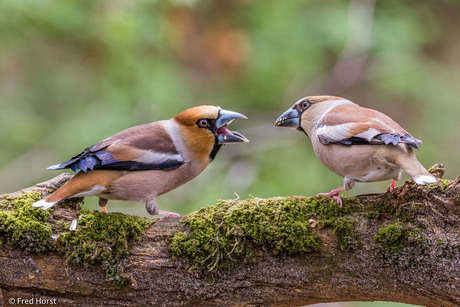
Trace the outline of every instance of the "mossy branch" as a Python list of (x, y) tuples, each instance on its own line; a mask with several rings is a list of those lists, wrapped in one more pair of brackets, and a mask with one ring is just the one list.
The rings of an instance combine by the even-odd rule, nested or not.
[[(81, 210), (79, 206), (80, 199), (65, 203), (48, 211), (32, 208), (31, 203), (60, 186), (71, 177), (63, 174), (49, 181), (12, 194), (0, 196), (0, 305), (8, 306), (8, 299), (54, 299), (58, 305), (116, 305), (120, 306), (159, 305), (303, 305), (321, 302), (367, 300), (395, 301), (428, 306), (459, 306), (460, 299), (460, 177), (453, 181), (440, 179), (438, 183), (428, 186), (417, 186), (410, 180), (391, 193), (364, 195), (344, 199), (343, 209), (328, 198), (294, 196), (265, 199), (227, 200), (202, 209), (181, 219), (148, 220), (118, 213), (103, 214)], [(68, 227), (73, 219), (79, 219), (78, 231), (70, 231)], [(442, 177), (443, 168), (437, 164), (432, 171)]]

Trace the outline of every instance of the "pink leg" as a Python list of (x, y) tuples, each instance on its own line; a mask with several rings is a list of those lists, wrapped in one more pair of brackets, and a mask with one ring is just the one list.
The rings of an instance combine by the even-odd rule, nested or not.
[(178, 218), (181, 216), (177, 213), (167, 211), (159, 210), (158, 214), (162, 215), (166, 218)]
[(103, 212), (107, 214), (107, 211), (106, 206), (108, 202), (108, 199), (100, 198), (99, 199), (99, 205), (101, 208)]
[(391, 192), (390, 193), (395, 189), (395, 185), (397, 181), (393, 179), (393, 182), (388, 186), (387, 191), (387, 192)]
[(340, 206), (341, 209), (342, 207), (342, 201), (339, 195), (339, 193), (345, 190), (345, 187), (341, 187), (336, 189), (335, 189), (328, 193), (320, 193), (317, 195), (331, 196), (335, 199)]

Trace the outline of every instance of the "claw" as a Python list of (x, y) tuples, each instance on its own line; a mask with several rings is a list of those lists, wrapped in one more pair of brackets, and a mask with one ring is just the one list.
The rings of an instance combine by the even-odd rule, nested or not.
[(317, 195), (328, 196), (332, 196), (340, 206), (341, 209), (342, 207), (342, 201), (340, 195), (339, 197), (339, 193), (345, 190), (345, 187), (342, 187), (335, 189), (328, 193), (320, 193)]
[(336, 195), (337, 196), (332, 196), (337, 202), (339, 205), (341, 209), (342, 207), (342, 201), (340, 196)]
[(177, 213), (166, 211), (159, 210), (159, 214), (162, 215), (166, 218), (178, 218), (181, 216)]

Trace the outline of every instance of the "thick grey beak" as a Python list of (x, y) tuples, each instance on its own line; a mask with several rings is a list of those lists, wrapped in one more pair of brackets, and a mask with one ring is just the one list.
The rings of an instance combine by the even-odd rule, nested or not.
[(247, 138), (238, 132), (234, 131), (227, 130), (227, 125), (231, 123), (234, 119), (247, 119), (247, 117), (242, 114), (236, 112), (225, 110), (220, 110), (218, 119), (216, 121), (218, 144), (234, 143), (243, 142), (250, 142)]
[(225, 125), (226, 125), (230, 124), (233, 120), (238, 119), (246, 119), (248, 118), (244, 115), (236, 112), (225, 110), (223, 110), (223, 109), (219, 111), (219, 116), (216, 122), (216, 127), (219, 128)]
[(290, 108), (285, 112), (276, 120), (275, 125), (275, 126), (282, 127), (297, 129), (300, 125), (300, 114), (297, 109)]

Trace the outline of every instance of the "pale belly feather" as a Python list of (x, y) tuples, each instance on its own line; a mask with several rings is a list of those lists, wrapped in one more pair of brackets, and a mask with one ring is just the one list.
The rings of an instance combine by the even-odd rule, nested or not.
[[(382, 146), (388, 146), (390, 145), (358, 145), (348, 146), (331, 144), (323, 145), (318, 141), (313, 144), (315, 153), (321, 162), (330, 170), (343, 177), (347, 177), (355, 181), (362, 182), (373, 182), (399, 178), (401, 171), (401, 167), (396, 164), (387, 157), (392, 155), (388, 155), (388, 147), (384, 149), (386, 154), (382, 155)], [(400, 150), (397, 146), (393, 146), (390, 151), (394, 149), (394, 154), (398, 154)]]
[(187, 163), (174, 170), (166, 171), (160, 170), (144, 171), (128, 172), (123, 176), (113, 182), (107, 189), (97, 196), (108, 199), (121, 200), (142, 201), (168, 192), (184, 184), (197, 176), (205, 167), (198, 165), (192, 165), (192, 163)]

